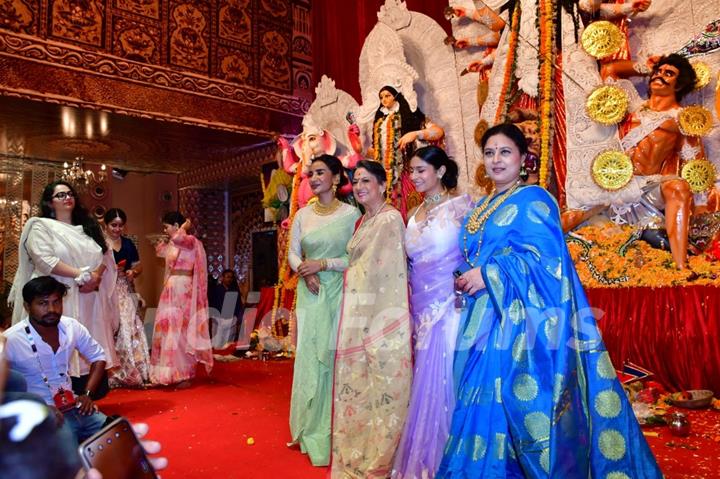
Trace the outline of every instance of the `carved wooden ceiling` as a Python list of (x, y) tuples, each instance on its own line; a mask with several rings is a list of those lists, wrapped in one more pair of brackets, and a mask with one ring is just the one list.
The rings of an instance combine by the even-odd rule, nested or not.
[(80, 109), (56, 104), (10, 97), (0, 95), (0, 154), (15, 155), (30, 158), (61, 161), (70, 160), (77, 156), (83, 156), (87, 162), (103, 163), (129, 170), (180, 173), (211, 165), (237, 156), (250, 145), (268, 141), (270, 138), (172, 122), (126, 116), (121, 114), (85, 109)]

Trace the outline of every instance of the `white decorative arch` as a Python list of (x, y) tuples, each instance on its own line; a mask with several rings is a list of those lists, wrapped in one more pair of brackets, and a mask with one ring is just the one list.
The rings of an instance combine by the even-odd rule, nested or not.
[[(398, 62), (405, 62), (417, 75), (412, 92), (408, 92), (403, 88), (403, 93), (412, 109), (414, 101), (431, 120), (444, 128), (446, 151), (457, 160), (460, 170), (459, 186), (465, 191), (469, 178), (475, 172), (468, 172), (466, 147), (464, 137), (465, 125), (464, 114), (459, 95), (459, 84), (454, 49), (444, 43), (447, 34), (440, 25), (428, 16), (408, 10), (404, 1), (386, 0), (378, 15), (379, 21), (367, 38), (360, 55), (360, 84), (363, 101), (362, 110), (366, 114), (370, 109), (374, 112), (379, 104), (378, 94), (383, 65), (390, 58), (394, 58), (395, 65), (385, 65), (399, 74)], [(474, 97), (471, 105), (477, 108)]]

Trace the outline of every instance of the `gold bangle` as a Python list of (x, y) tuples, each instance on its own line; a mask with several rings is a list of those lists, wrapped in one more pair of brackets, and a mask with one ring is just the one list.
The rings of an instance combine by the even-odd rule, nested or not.
[(326, 271), (327, 269), (327, 260), (323, 258), (323, 259), (320, 260), (321, 264), (321, 269), (322, 271)]

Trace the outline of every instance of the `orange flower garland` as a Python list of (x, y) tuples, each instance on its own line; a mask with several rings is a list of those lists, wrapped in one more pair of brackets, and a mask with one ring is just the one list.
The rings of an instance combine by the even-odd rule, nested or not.
[(386, 132), (386, 141), (382, 153), (379, 147), (381, 138), (380, 129), (385, 118), (380, 118), (375, 122), (374, 129), (374, 160), (383, 163), (386, 173), (386, 200), (390, 200), (393, 186), (394, 170), (397, 164), (397, 145), (395, 144), (396, 136), (396, 130), (399, 126), (397, 120), (399, 116), (394, 113), (390, 113), (386, 118), (385, 124)]
[[(658, 287), (676, 286), (687, 284), (720, 286), (720, 261), (709, 260), (705, 255), (688, 257), (688, 269), (678, 270), (673, 262), (670, 252), (654, 248), (644, 241), (638, 240), (628, 246), (624, 256), (620, 254), (621, 247), (627, 243), (634, 231), (631, 226), (588, 226), (573, 232), (592, 245), (584, 258), (585, 249), (576, 242), (568, 241), (568, 248), (582, 283), (587, 287), (631, 287), (635, 286)], [(598, 280), (593, 270), (606, 278), (611, 279), (610, 284)], [(612, 283), (612, 279), (626, 277), (628, 281)], [(693, 277), (692, 283), (687, 282)]]
[(553, 55), (555, 26), (554, 21), (554, 13), (555, 9), (554, 0), (541, 0), (539, 21), (540, 33), (540, 72), (539, 85), (540, 103), (539, 107), (540, 127), (540, 144), (539, 186), (547, 187), (548, 166), (550, 161), (551, 144), (551, 117), (553, 98)]
[(507, 112), (508, 104), (506, 100), (512, 79), (514, 70), (518, 43), (520, 19), (520, 2), (517, 2), (514, 10), (508, 46), (508, 55), (506, 59), (505, 69), (501, 91), (499, 97), (504, 103), (496, 112), (494, 123), (497, 124), (503, 120)]
[(298, 197), (299, 187), (302, 177), (302, 165), (298, 163), (298, 167), (293, 178), (293, 182), (290, 203), (290, 209), (288, 219), (289, 227), (284, 259), (283, 257), (279, 268), (278, 283), (275, 287), (275, 291), (271, 316), (271, 330), (275, 336), (275, 323), (278, 309), (284, 302), (285, 295), (288, 288), (293, 289), (290, 285), (291, 281), (288, 265), (288, 260), (291, 243), (291, 239), (292, 223), (298, 208)]

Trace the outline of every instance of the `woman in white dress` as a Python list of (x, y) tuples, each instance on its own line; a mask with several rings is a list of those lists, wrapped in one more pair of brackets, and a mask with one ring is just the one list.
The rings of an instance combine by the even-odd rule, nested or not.
[[(118, 324), (117, 309), (114, 305), (113, 292), (116, 281), (116, 268), (111, 252), (107, 247), (102, 231), (98, 223), (79, 202), (77, 193), (69, 182), (57, 181), (46, 185), (40, 201), (41, 217), (31, 217), (24, 226), (19, 245), (19, 263), (9, 300), (13, 303), (13, 324), (19, 322), (24, 316), (22, 289), (25, 283), (38, 276), (50, 275), (67, 286), (68, 290), (63, 302), (63, 315), (76, 319), (87, 328), (95, 340), (105, 349), (107, 370), (117, 365), (113, 336)], [(89, 374), (89, 365), (76, 356), (71, 365), (70, 374), (75, 377)]]

